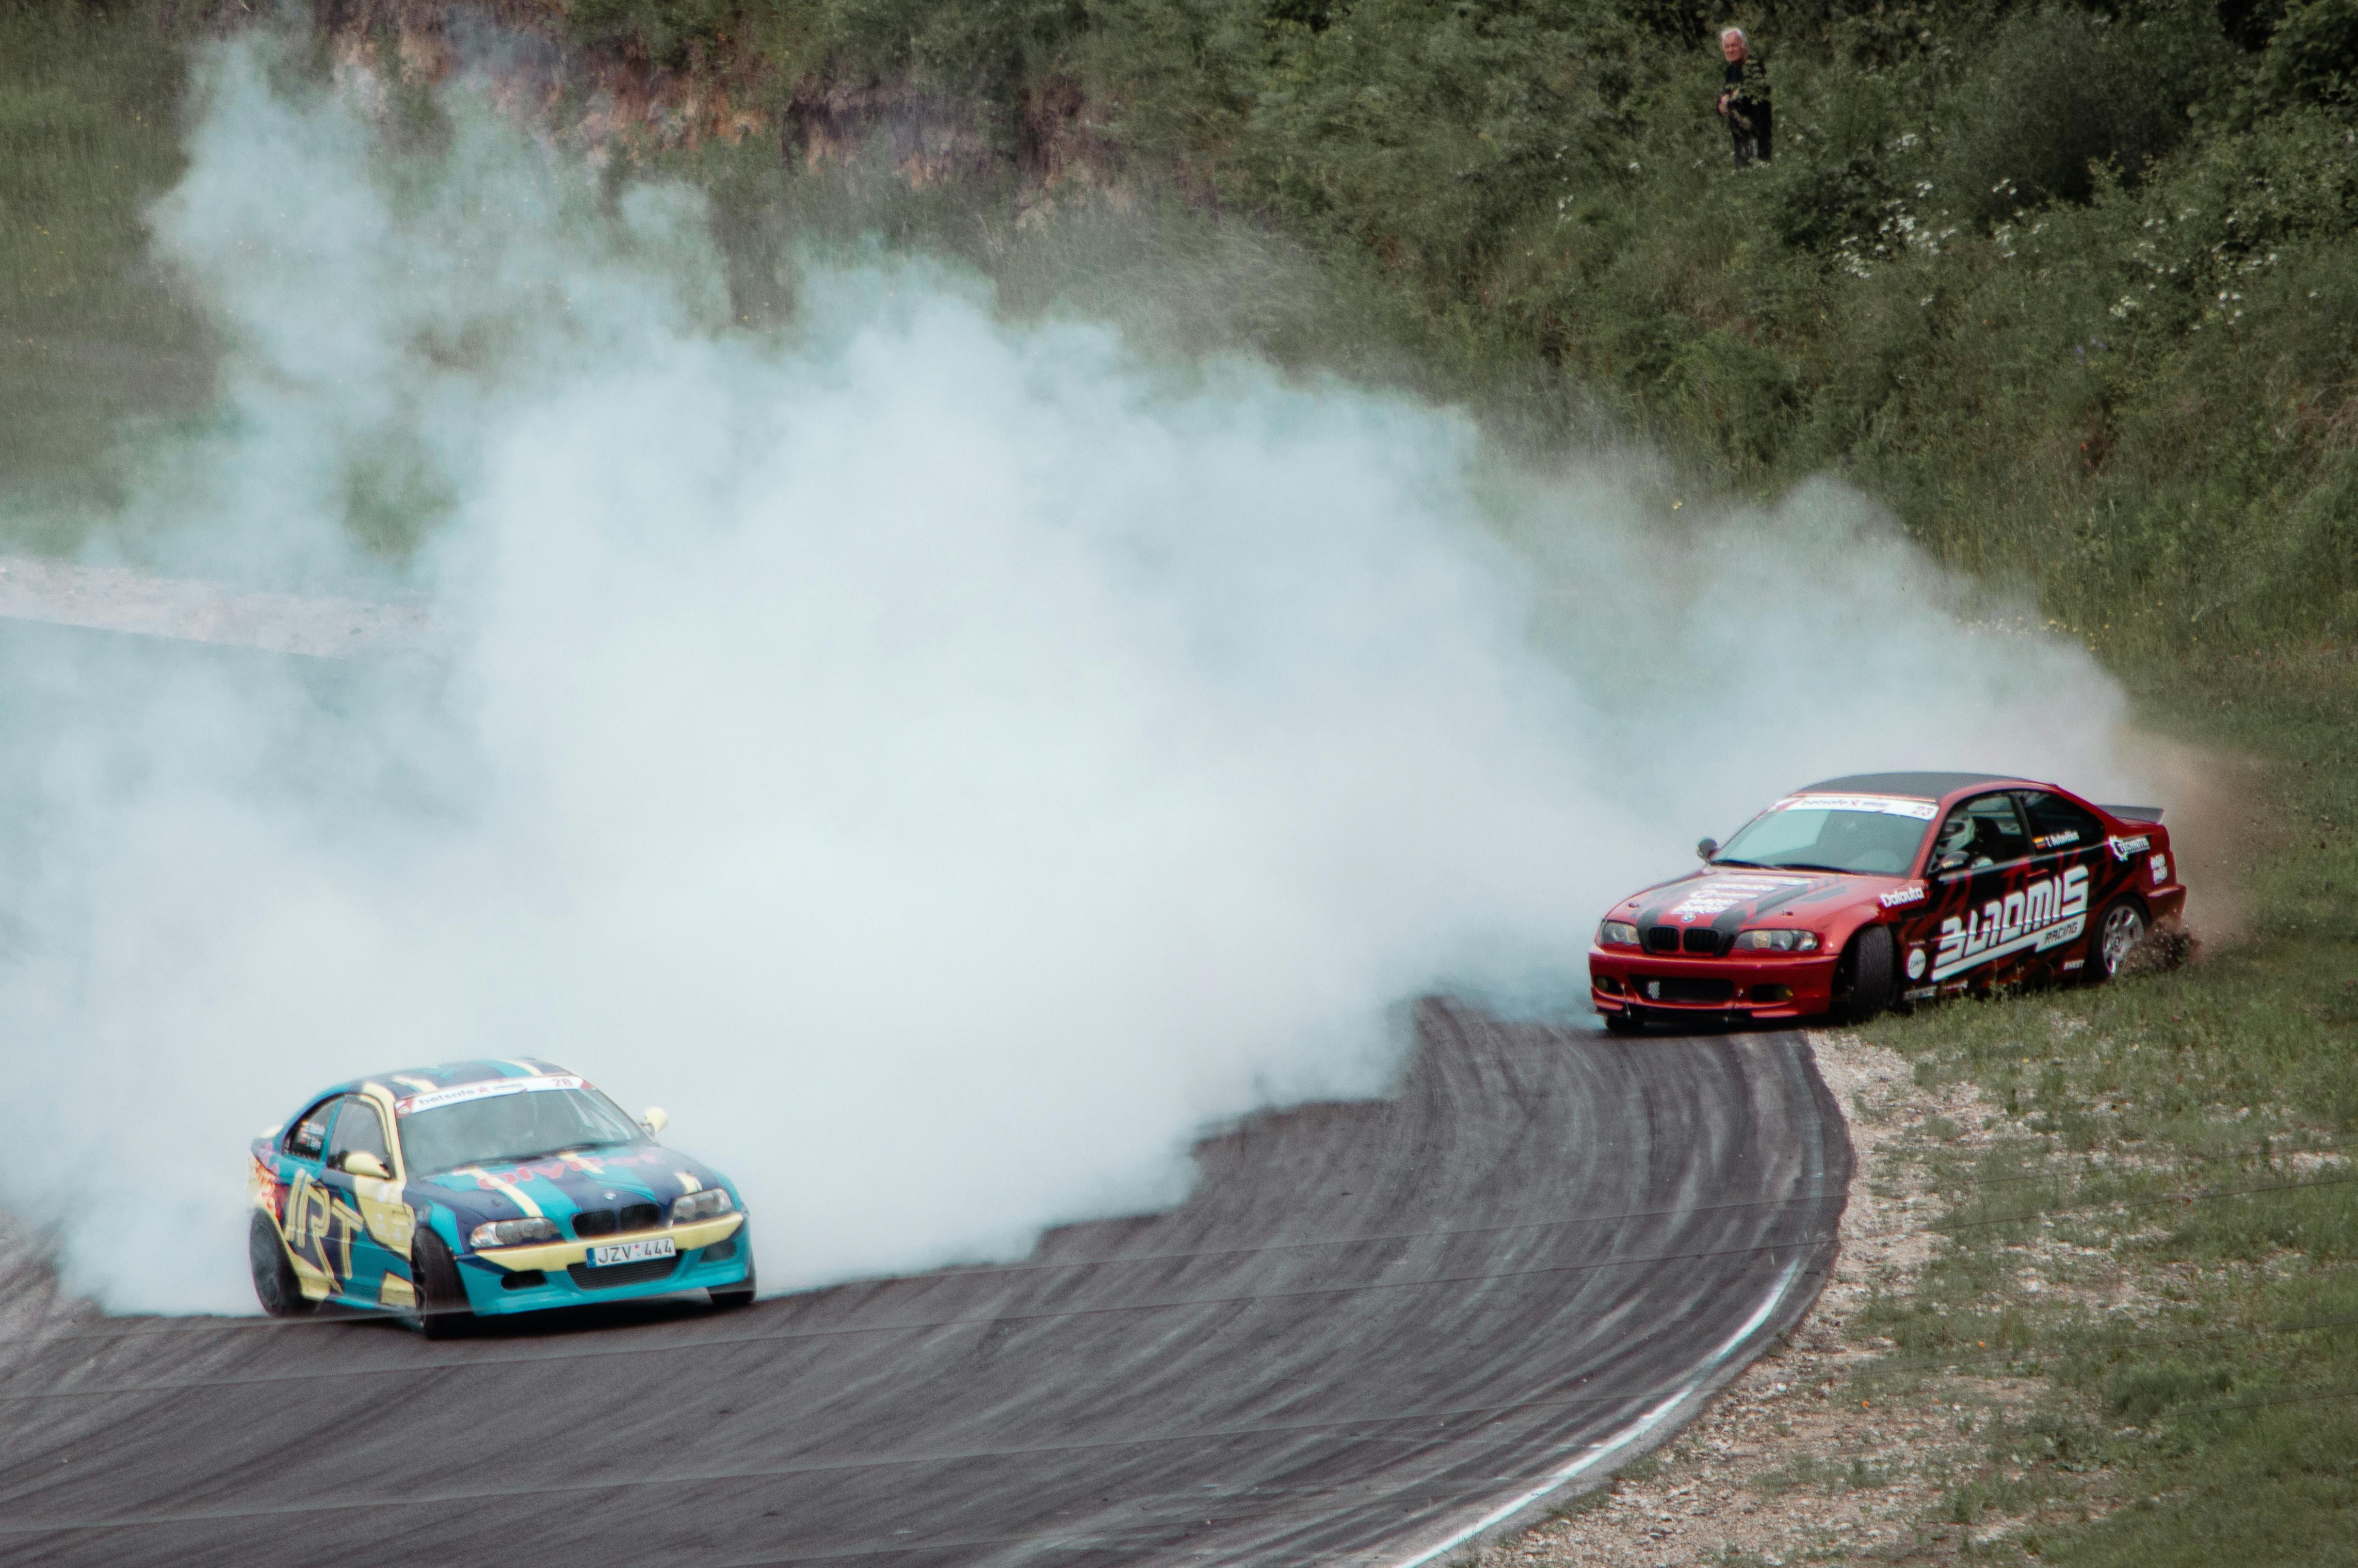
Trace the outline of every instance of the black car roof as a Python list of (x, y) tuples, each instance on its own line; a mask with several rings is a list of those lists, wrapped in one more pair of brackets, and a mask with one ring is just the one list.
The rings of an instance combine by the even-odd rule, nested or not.
[(1952, 792), (1982, 785), (2002, 785), (2022, 782), (2017, 775), (1996, 775), (1958, 773), (1919, 772), (1853, 775), (1820, 782), (1794, 793), (1847, 793), (1888, 795), (1937, 800)]

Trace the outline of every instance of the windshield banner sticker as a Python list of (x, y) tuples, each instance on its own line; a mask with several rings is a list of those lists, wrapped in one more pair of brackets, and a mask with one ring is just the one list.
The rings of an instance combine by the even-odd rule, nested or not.
[(1897, 816), (1929, 821), (1937, 814), (1934, 803), (1896, 797), (1866, 795), (1801, 795), (1787, 797), (1776, 803), (1770, 810), (1782, 810), (1793, 808), (1857, 812)]
[(557, 1090), (579, 1090), (588, 1087), (585, 1079), (575, 1076), (534, 1076), (489, 1079), (407, 1097), (395, 1102), (395, 1115), (405, 1117), (417, 1112), (471, 1100), (521, 1093)]
[(1942, 924), (1932, 975), (1935, 982), (2025, 948), (2045, 951), (2078, 937), (2083, 932), (2088, 901), (2089, 871), (2085, 866), (2072, 866), (2057, 877), (2034, 881), (1962, 916), (1946, 916)]

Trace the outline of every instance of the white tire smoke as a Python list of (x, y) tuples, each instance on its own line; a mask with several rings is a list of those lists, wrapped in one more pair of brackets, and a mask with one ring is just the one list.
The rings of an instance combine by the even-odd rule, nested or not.
[(1381, 1091), (1397, 1045), (1386, 1011), (1431, 988), (1466, 983), (1579, 996), (1588, 930), (1611, 898), (1681, 868), (1692, 841), (1808, 777), (1855, 768), (1990, 764), (2088, 779), (2105, 767), (2113, 690), (2075, 647), (1961, 631), (1945, 581), (1829, 488), (1727, 528), (1667, 571), (1634, 506), (1600, 481), (1498, 481), (1467, 422), (1400, 398), (1297, 384), (1244, 361), (1164, 374), (1091, 324), (1007, 325), (976, 279), (923, 262), (808, 272), (792, 341), (734, 330), (695, 198), (644, 186), (601, 203), (591, 174), (453, 92), (447, 147), (389, 153), (358, 95), (276, 85), (265, 45), (215, 54), (185, 182), (157, 215), (158, 246), (202, 290), (232, 345), (222, 428), (174, 453), (126, 521), (186, 569), (313, 581), (357, 570), (339, 524), (356, 485), (398, 482), (448, 513), (413, 579), (437, 594), (446, 673), (433, 683), (330, 682), (269, 665), (49, 649), (6, 697), (42, 751), (15, 775), (0, 1019), (21, 1065), (0, 1118), (0, 1195), (57, 1232), (71, 1281), (116, 1309), (251, 1311), (243, 1272), (242, 1143), (317, 1085), (369, 1071), (480, 1054), (549, 1056), (673, 1117), (671, 1136), (743, 1183), (771, 1288), (1023, 1250), (1041, 1226), (1174, 1200), (1200, 1130), (1267, 1103)]

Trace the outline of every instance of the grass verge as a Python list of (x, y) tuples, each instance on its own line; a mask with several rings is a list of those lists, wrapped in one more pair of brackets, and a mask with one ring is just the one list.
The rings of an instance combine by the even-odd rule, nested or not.
[(2028, 1520), (2003, 1553), (2061, 1563), (2160, 1567), (2334, 1562), (2358, 1539), (2358, 655), (2315, 645), (2186, 663), (2149, 683), (2148, 714), (2181, 735), (2263, 758), (2238, 802), (2257, 852), (2244, 865), (2246, 930), (2189, 968), (2095, 989), (2037, 992), (1886, 1021), (1869, 1037), (1909, 1058), (1920, 1085), (1972, 1084), (1998, 1112), (1994, 1143), (1933, 1155), (1948, 1202), (1939, 1251), (1909, 1294), (1878, 1301), (1855, 1325), (1889, 1349), (1859, 1380), (1868, 1398), (1894, 1394), (1963, 1368), (2036, 1379), (2046, 1391), (2028, 1413), (1991, 1430), (1983, 1460), (1948, 1487), (1941, 1510), (1963, 1530), (1991, 1513)]

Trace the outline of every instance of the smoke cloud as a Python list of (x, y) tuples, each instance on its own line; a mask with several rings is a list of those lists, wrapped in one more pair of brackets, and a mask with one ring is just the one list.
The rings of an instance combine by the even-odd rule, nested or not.
[(354, 666), (14, 629), (0, 644), (14, 755), (0, 774), (0, 1014), (13, 1064), (0, 1119), (0, 1197), (55, 1233), (70, 1281), (116, 1310), (253, 1311), (243, 1270), (243, 1142), (330, 1080), (468, 1055), (545, 1054), (583, 1072), (741, 1182), (771, 1289), (1024, 1250), (1044, 1225), (1174, 1202), (1204, 1129), (1274, 1102), (1381, 1093), (1398, 1061), (1397, 1003), (1438, 987), (1576, 999), (1597, 913), (1792, 784), (1855, 767), (2001, 766), (2109, 787), (2115, 691), (2076, 646), (1962, 626), (1960, 592), (1849, 493), (1827, 485), (1671, 537), (1608, 475), (1516, 472), (1464, 416), (1401, 397), (1289, 379), (1250, 360), (1155, 361), (1089, 320), (1010, 323), (976, 276), (921, 260), (804, 267), (790, 334), (737, 325), (698, 198), (676, 186), (620, 188), (453, 88), (431, 146), (389, 147), (363, 81), (307, 88), (252, 41), (211, 55), (185, 181), (154, 214), (157, 249), (201, 293), (231, 348), (217, 427), (147, 451), (117, 539), (174, 569), (285, 587), (382, 577), (348, 541), (384, 498), (443, 519), (395, 586), (431, 597), (437, 645), (416, 665)]

